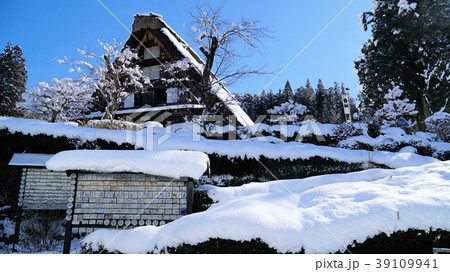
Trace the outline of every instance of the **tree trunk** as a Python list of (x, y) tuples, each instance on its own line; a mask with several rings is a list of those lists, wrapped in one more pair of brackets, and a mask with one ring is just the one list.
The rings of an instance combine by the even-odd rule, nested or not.
[(56, 119), (59, 113), (60, 112), (53, 112), (49, 122), (53, 123), (56, 122)]

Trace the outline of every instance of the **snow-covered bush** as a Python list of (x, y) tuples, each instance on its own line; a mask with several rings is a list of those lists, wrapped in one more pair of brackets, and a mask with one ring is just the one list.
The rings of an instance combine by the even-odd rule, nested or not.
[(281, 104), (280, 106), (276, 106), (273, 108), (266, 111), (270, 114), (275, 115), (274, 118), (271, 118), (271, 121), (277, 123), (281, 123), (294, 122), (298, 120), (298, 117), (304, 114), (308, 111), (307, 107), (299, 103), (295, 102), (291, 99), (289, 99), (289, 101)]
[(361, 128), (357, 127), (352, 123), (343, 123), (341, 124), (340, 124), (336, 127), (333, 130), (334, 135), (336, 135), (336, 137), (339, 141), (342, 140), (346, 139), (349, 137), (361, 135), (363, 134), (363, 132)]
[(386, 151), (395, 152), (399, 150), (400, 143), (394, 139), (389, 137), (383, 137), (382, 140), (377, 143), (375, 147), (376, 150), (381, 150)]
[(425, 125), (426, 123), (427, 130), (438, 135), (441, 139), (449, 143), (450, 139), (450, 114), (445, 112), (438, 112), (433, 115), (429, 117), (425, 120)]
[(381, 120), (383, 125), (390, 126), (395, 125), (398, 118), (401, 117), (405, 118), (409, 123), (411, 123), (407, 118), (415, 115), (419, 112), (415, 108), (415, 102), (410, 103), (408, 98), (401, 99), (404, 91), (397, 86), (387, 92), (388, 93), (384, 96), (385, 102), (383, 105), (383, 107), (375, 112), (375, 116)]
[(24, 102), (20, 102), (17, 104), (18, 108), (28, 111), (40, 118), (47, 120), (51, 122), (68, 120), (68, 118), (78, 116), (84, 111), (92, 100), (92, 91), (83, 81), (66, 78), (59, 80), (53, 77), (53, 85), (51, 86), (45, 82), (40, 82), (38, 87), (26, 90), (22, 95)]
[(379, 136), (380, 134), (381, 125), (378, 121), (374, 120), (372, 120), (368, 122), (367, 131), (367, 133), (370, 137), (375, 138)]
[(19, 245), (22, 251), (27, 252), (31, 252), (54, 251), (61, 247), (64, 234), (64, 230), (63, 223), (65, 220), (61, 218), (62, 213), (48, 212), (43, 211), (33, 214), (22, 222), (21, 228)]

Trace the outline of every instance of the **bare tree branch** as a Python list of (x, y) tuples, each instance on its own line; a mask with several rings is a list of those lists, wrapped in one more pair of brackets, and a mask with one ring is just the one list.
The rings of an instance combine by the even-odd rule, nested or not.
[[(244, 75), (261, 74), (266, 75), (262, 68), (256, 69), (251, 69), (247, 66), (238, 67), (236, 64), (238, 59), (244, 57), (253, 56), (255, 52), (259, 51), (259, 46), (264, 38), (270, 38), (269, 32), (268, 28), (260, 25), (261, 21), (243, 19), (238, 23), (228, 21), (221, 17), (223, 5), (214, 7), (207, 3), (197, 7), (195, 11), (189, 14), (193, 19), (193, 25), (191, 28), (190, 38), (196, 42), (205, 59), (205, 66), (203, 70), (203, 85), (208, 86), (211, 84), (211, 72), (222, 82), (229, 85), (234, 83)], [(244, 50), (251, 53), (243, 54)]]

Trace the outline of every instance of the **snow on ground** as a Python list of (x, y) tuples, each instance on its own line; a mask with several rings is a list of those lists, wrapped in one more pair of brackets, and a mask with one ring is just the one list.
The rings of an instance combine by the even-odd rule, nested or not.
[(304, 248), (307, 253), (326, 253), (341, 250), (355, 240), (361, 242), (381, 232), (389, 233), (410, 228), (424, 229), (439, 228), (450, 230), (450, 160), (414, 167), (401, 168), (394, 170), (376, 169), (344, 174), (335, 174), (311, 177), (302, 179), (275, 181), (264, 183), (253, 183), (237, 187), (216, 187), (209, 185), (204, 187), (212, 198), (219, 203), (214, 204), (206, 211), (186, 216), (161, 227), (149, 226), (122, 231), (118, 230), (99, 230), (86, 237), (82, 243), (91, 244), (94, 250), (104, 245), (110, 251), (119, 251), (125, 253), (144, 253), (176, 246), (183, 243), (196, 244), (212, 238), (239, 240), (248, 240), (259, 238), (280, 252), (297, 252)]
[(55, 171), (77, 170), (81, 170), (99, 172), (135, 172), (176, 178), (183, 177), (190, 177), (196, 179), (200, 178), (207, 169), (209, 164), (209, 160), (207, 155), (201, 152), (185, 151), (153, 151), (153, 152), (142, 150), (73, 150), (60, 152), (46, 162), (47, 169)]
[(137, 147), (143, 147), (150, 150), (186, 150), (204, 152), (208, 154), (215, 153), (222, 156), (248, 158), (264, 156), (271, 159), (306, 159), (316, 156), (352, 163), (365, 163), (372, 162), (385, 165), (394, 168), (409, 166), (415, 166), (439, 161), (433, 158), (405, 152), (397, 153), (377, 151), (353, 150), (295, 142), (285, 142), (276, 144), (265, 142), (239, 140), (229, 141), (207, 139), (198, 135), (188, 128), (177, 126), (178, 132), (174, 133), (170, 128), (151, 127), (138, 131), (133, 131), (98, 129), (76, 126), (72, 123), (50, 123), (38, 120), (0, 117), (0, 129), (8, 129), (11, 133), (20, 132), (33, 135), (42, 134), (54, 136), (65, 136), (71, 138), (78, 138), (84, 141), (92, 141), (99, 139), (115, 142), (118, 144), (129, 143), (133, 144)]
[(339, 147), (349, 148), (353, 148), (362, 144), (364, 145), (373, 147), (375, 149), (382, 149), (387, 146), (394, 146), (404, 144), (408, 145), (408, 144), (425, 147), (428, 146), (432, 149), (435, 154), (443, 153), (450, 150), (450, 143), (440, 141), (436, 141), (436, 135), (432, 133), (422, 132), (418, 132), (414, 135), (407, 135), (403, 129), (395, 127), (391, 127), (387, 128), (383, 128), (381, 131), (381, 135), (375, 138), (365, 135), (353, 136), (339, 142)]

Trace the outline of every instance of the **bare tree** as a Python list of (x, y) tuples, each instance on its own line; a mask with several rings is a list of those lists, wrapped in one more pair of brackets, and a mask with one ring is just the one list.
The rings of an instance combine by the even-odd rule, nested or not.
[[(247, 65), (241, 66), (236, 65), (237, 59), (251, 56), (258, 51), (263, 38), (269, 38), (269, 32), (267, 27), (261, 26), (259, 21), (243, 19), (238, 23), (232, 22), (222, 18), (222, 6), (214, 7), (207, 2), (189, 14), (194, 20), (193, 25), (191, 28), (190, 38), (196, 42), (204, 57), (205, 66), (203, 66), (201, 87), (202, 95), (204, 100), (213, 95), (212, 91), (216, 84), (232, 84), (244, 76), (255, 74), (266, 74), (261, 68), (253, 69)], [(207, 100), (206, 106), (214, 107), (214, 103), (210, 104)]]

